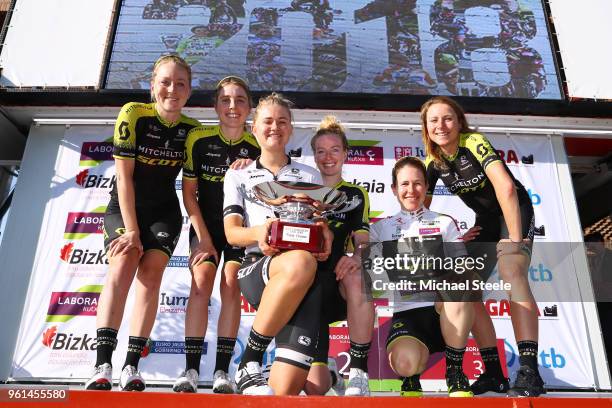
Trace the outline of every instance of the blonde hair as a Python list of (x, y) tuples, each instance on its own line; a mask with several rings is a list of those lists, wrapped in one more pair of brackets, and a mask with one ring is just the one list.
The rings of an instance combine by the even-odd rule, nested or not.
[[(171, 54), (165, 55), (159, 57), (154, 64), (152, 72), (151, 82), (153, 83), (157, 74), (157, 72), (160, 66), (166, 63), (172, 62), (186, 71), (188, 75), (188, 84), (191, 88), (192, 73), (190, 65), (182, 58), (176, 55)], [(155, 98), (151, 90), (151, 101), (155, 103)]]
[(225, 85), (230, 84), (234, 84), (242, 88), (246, 92), (249, 108), (253, 108), (252, 94), (248, 84), (243, 78), (236, 76), (226, 76), (220, 80), (217, 84), (214, 97), (214, 106), (217, 106), (218, 99), (220, 95), (221, 91)]
[(430, 107), (436, 104), (444, 104), (450, 107), (454, 112), (457, 117), (460, 127), (459, 133), (466, 133), (475, 131), (469, 127), (469, 125), (462, 107), (457, 102), (450, 98), (445, 96), (437, 96), (430, 99), (423, 104), (420, 111), (421, 124), (422, 128), (422, 139), (425, 149), (426, 155), (432, 157), (436, 166), (440, 167), (444, 167), (444, 163), (442, 158), (442, 154), (440, 148), (436, 143), (432, 141), (428, 134), (427, 123), (427, 113)]
[(278, 105), (283, 107), (287, 109), (291, 122), (293, 119), (291, 109), (294, 105), (293, 102), (286, 98), (280, 93), (273, 92), (270, 95), (260, 98), (257, 106), (255, 109), (253, 116), (253, 122), (256, 122), (260, 111), (264, 106), (273, 105)]
[(314, 153), (315, 150), (316, 140), (323, 135), (329, 134), (337, 136), (340, 140), (342, 144), (344, 152), (349, 150), (349, 146), (344, 127), (336, 117), (332, 115), (326, 115), (321, 121), (318, 127), (316, 132), (311, 139), (311, 147)]

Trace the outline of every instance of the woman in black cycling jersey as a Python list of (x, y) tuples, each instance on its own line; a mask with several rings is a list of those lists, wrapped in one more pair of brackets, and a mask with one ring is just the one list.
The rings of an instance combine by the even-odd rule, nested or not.
[(530, 289), (527, 272), (530, 260), (530, 249), (533, 238), (534, 214), (530, 198), (521, 183), (516, 180), (485, 137), (470, 128), (462, 108), (453, 100), (447, 97), (436, 97), (427, 101), (421, 108), (422, 134), (427, 156), (426, 161), (429, 190), (426, 206), (430, 204), (437, 179), (442, 179), (447, 188), (476, 213), (475, 226), (468, 235), (477, 237), (467, 245), (472, 256), (482, 256), (487, 253), (487, 259), (493, 261), (481, 275), (483, 280), (487, 281), (497, 259), (500, 277), (511, 284), (510, 299), (513, 328), (519, 351), (520, 366), (514, 386), (508, 391), (508, 381), (502, 374), (496, 343), (495, 331), (490, 317), (481, 302), (475, 303), (475, 323), (472, 331), (479, 345), (486, 370), (472, 386), (473, 393), (480, 394), (488, 391), (505, 392), (512, 396), (537, 396), (545, 392), (537, 365), (538, 341), (538, 309)]
[[(360, 204), (355, 208), (347, 212), (334, 215), (329, 218), (329, 224), (334, 236), (331, 256), (324, 262), (319, 264), (319, 277), (323, 284), (323, 294), (322, 319), (315, 359), (310, 370), (305, 390), (309, 394), (318, 394), (323, 395), (333, 386), (336, 393), (351, 396), (359, 396), (370, 395), (367, 363), (374, 322), (374, 311), (372, 302), (364, 291), (361, 270), (361, 245), (369, 242), (369, 200), (367, 192), (362, 187), (346, 182), (342, 176), (343, 165), (348, 155), (349, 144), (343, 127), (334, 116), (328, 116), (323, 119), (311, 141), (315, 162), (322, 176), (324, 184), (347, 194), (349, 200), (355, 197), (360, 200)], [(344, 383), (336, 369), (335, 361), (330, 359), (328, 367), (329, 335), (329, 323), (348, 319), (350, 343), (350, 367), (348, 387), (344, 391)], [(329, 377), (332, 371), (336, 378)], [(354, 249), (348, 249), (350, 243)], [(350, 257), (346, 252), (353, 252)]]
[(154, 65), (151, 83), (152, 104), (128, 103), (121, 110), (116, 123), (114, 135), (114, 152), (117, 182), (111, 193), (104, 220), (104, 242), (109, 263), (106, 281), (99, 298), (97, 313), (97, 359), (93, 376), (86, 382), (86, 389), (110, 390), (112, 386), (112, 354), (117, 342), (117, 332), (121, 324), (126, 300), (132, 282), (136, 276), (135, 302), (131, 320), (127, 354), (119, 381), (120, 389), (131, 391), (144, 391), (145, 383), (137, 369), (139, 360), (155, 321), (162, 275), (178, 240), (182, 225), (182, 216), (175, 188), (175, 180), (183, 164), (184, 146), (187, 133), (200, 123), (180, 113), (191, 93), (191, 69), (185, 61), (175, 56), (162, 56)]
[(231, 164), (238, 160), (253, 160), (259, 155), (260, 150), (254, 137), (244, 128), (252, 106), (250, 89), (243, 79), (231, 75), (221, 80), (217, 85), (214, 104), (220, 125), (197, 127), (188, 133), (185, 148), (185, 159), (182, 188), (184, 205), (191, 221), (190, 236), (190, 269), (192, 274), (191, 289), (185, 319), (186, 368), (172, 388), (177, 392), (196, 392), (201, 358), (208, 321), (208, 307), (218, 265), (222, 254), (224, 259), (220, 282), (221, 311), (217, 323), (217, 350), (213, 381), (213, 393), (234, 393), (234, 388), (228, 374), (231, 357), (234, 349), (241, 316), (240, 291), (237, 274), (245, 249), (228, 245), (223, 229), (222, 211), (223, 207), (223, 182), (225, 173)]

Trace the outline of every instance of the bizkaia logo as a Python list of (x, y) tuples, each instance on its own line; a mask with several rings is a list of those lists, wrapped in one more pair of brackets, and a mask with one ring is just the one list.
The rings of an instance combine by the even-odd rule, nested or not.
[(398, 160), (403, 157), (409, 156), (414, 157), (425, 158), (425, 152), (423, 146), (395, 146), (394, 149), (395, 159)]
[(96, 166), (105, 161), (109, 161), (113, 160), (113, 141), (112, 137), (101, 142), (84, 142), (82, 146), (79, 165), (83, 167), (86, 166)]
[(104, 175), (92, 174), (90, 173), (90, 169), (84, 169), (76, 175), (75, 180), (76, 184), (84, 188), (111, 189), (115, 186), (116, 182), (116, 176), (106, 177)]
[(53, 325), (42, 332), (42, 343), (44, 346), (53, 350), (80, 351), (85, 351), (96, 350), (97, 346), (95, 337), (85, 333), (86, 334), (65, 333), (58, 331), (57, 326)]
[(76, 248), (74, 242), (67, 242), (60, 250), (60, 259), (64, 262), (73, 265), (108, 265), (108, 260), (103, 250), (102, 249), (96, 250), (82, 249)]
[(376, 180), (376, 179), (364, 181), (362, 180), (358, 180), (354, 178), (351, 183), (359, 186), (365, 189), (369, 194), (374, 193), (385, 193), (385, 184)]
[(73, 292), (52, 292), (50, 298), (46, 321), (49, 322), (66, 322), (77, 316), (95, 316), (97, 312), (98, 299), (102, 289), (102, 285), (88, 285), (80, 288)]
[(526, 155), (519, 155), (516, 151), (511, 149), (507, 150), (500, 150), (496, 149), (496, 152), (499, 156), (502, 161), (509, 165), (517, 165), (521, 164), (526, 165), (534, 165), (535, 162), (533, 152)]
[(375, 145), (380, 144), (380, 141), (366, 140), (349, 140), (349, 149), (346, 163), (349, 164), (374, 165), (384, 165), (384, 159), (383, 148)]
[(94, 209), (90, 212), (68, 212), (65, 228), (64, 239), (70, 240), (73, 239), (81, 239), (91, 234), (103, 234), (103, 224), (106, 207), (102, 206)]

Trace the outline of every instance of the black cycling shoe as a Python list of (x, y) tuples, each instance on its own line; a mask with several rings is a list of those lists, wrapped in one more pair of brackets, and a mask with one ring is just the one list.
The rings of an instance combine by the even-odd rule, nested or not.
[(516, 380), (514, 384), (507, 394), (510, 397), (536, 397), (542, 394), (545, 394), (544, 383), (539, 373), (527, 366), (521, 366), (518, 371)]
[(469, 381), (461, 368), (447, 368), (446, 377), (446, 381), (448, 388), (448, 393), (449, 397), (473, 397), (474, 395), (470, 387)]
[(497, 377), (489, 374), (485, 371), (484, 373), (479, 376), (475, 382), (471, 385), (471, 389), (474, 395), (479, 395), (488, 392), (507, 393), (509, 389), (509, 380), (504, 377)]
[(400, 391), (400, 396), (409, 397), (421, 397), (423, 394), (422, 387), (420, 381), (420, 375), (418, 374), (410, 377), (404, 377), (403, 380)]

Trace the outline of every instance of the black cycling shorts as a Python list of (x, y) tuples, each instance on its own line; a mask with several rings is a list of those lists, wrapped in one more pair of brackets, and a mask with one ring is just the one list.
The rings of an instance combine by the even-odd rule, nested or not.
[(438, 352), (444, 351), (446, 346), (442, 334), (440, 326), (440, 317), (434, 306), (427, 306), (394, 313), (392, 318), (391, 325), (388, 335), (386, 345), (387, 351), (395, 340), (404, 337), (410, 337), (416, 339), (425, 345), (428, 349), (430, 354)]
[(327, 364), (329, 351), (329, 324), (335, 322), (347, 319), (347, 306), (346, 301), (342, 296), (339, 289), (339, 283), (335, 277), (335, 273), (331, 271), (319, 271), (317, 277), (321, 282), (323, 296), (321, 310), (322, 316), (317, 345), (313, 363), (323, 363)]
[[(159, 250), (163, 252), (170, 258), (177, 244), (182, 228), (182, 216), (178, 201), (173, 201), (165, 205), (148, 208), (136, 207), (136, 211), (137, 221), (140, 232), (140, 238), (144, 251), (151, 250)], [(108, 250), (110, 243), (125, 232), (125, 228), (118, 203), (112, 200), (107, 207), (104, 219), (104, 244), (105, 250)]]
[[(479, 234), (474, 240), (466, 242), (466, 249), (471, 257), (484, 257), (485, 261), (485, 266), (482, 270), (478, 272), (483, 281), (487, 281), (491, 274), (497, 263), (497, 244), (500, 239), (508, 237), (508, 230), (503, 215), (481, 215), (477, 214), (474, 225), (482, 228)], [(521, 217), (522, 237), (533, 241), (535, 225), (535, 219), (532, 204), (524, 205), (519, 207)]]
[(273, 257), (260, 254), (246, 254), (237, 274), (237, 275), (242, 293), (251, 306), (257, 310), (264, 290), (269, 278), (269, 266)]
[[(220, 259), (223, 253), (225, 263), (230, 262), (235, 262), (241, 265), (244, 254), (244, 248), (231, 246), (227, 241), (224, 233), (218, 234), (214, 229), (208, 228), (209, 233), (211, 236), (213, 245)], [(191, 226), (189, 233), (190, 251), (193, 251), (199, 242), (195, 230)], [(218, 263), (212, 255), (203, 262), (209, 262), (218, 267)]]

